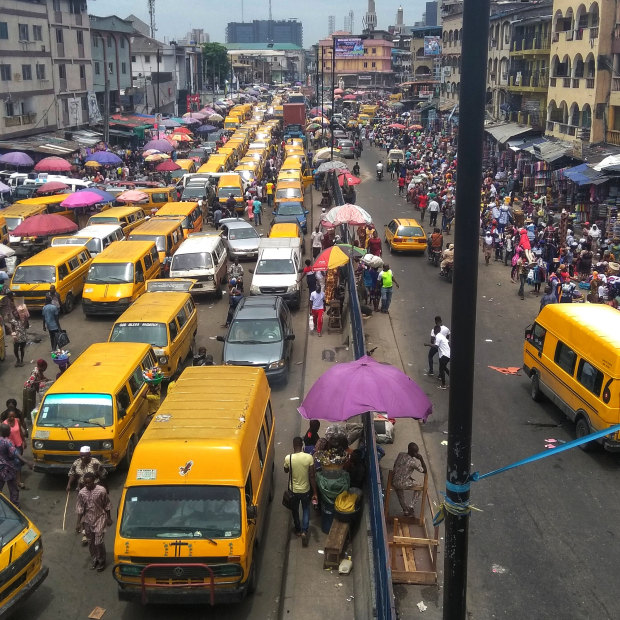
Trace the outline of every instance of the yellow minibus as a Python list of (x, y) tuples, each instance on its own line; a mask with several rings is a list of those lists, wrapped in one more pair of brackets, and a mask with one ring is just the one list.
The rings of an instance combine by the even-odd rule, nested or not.
[(100, 212), (90, 217), (88, 221), (88, 225), (103, 224), (114, 224), (119, 225), (127, 238), (131, 231), (145, 221), (145, 212), (141, 207), (133, 206), (125, 207), (113, 207)]
[(190, 233), (195, 232), (201, 232), (203, 224), (203, 214), (197, 202), (172, 202), (168, 203), (158, 210), (158, 212), (154, 215), (154, 219), (165, 218), (183, 218), (181, 223), (184, 237), (187, 238)]

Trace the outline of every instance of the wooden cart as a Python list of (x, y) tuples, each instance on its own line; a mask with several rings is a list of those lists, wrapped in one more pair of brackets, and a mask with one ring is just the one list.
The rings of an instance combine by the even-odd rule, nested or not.
[(392, 488), (392, 470), (390, 470), (385, 495), (384, 509), (388, 533), (388, 544), (390, 548), (390, 561), (393, 583), (406, 584), (437, 584), (437, 561), (438, 527), (433, 527), (433, 537), (430, 536), (427, 524), (427, 516), (432, 518), (432, 509), (428, 495), (428, 474), (425, 474), (423, 485), (414, 489), (421, 493), (421, 497), (418, 503), (419, 516), (390, 516), (390, 499)]

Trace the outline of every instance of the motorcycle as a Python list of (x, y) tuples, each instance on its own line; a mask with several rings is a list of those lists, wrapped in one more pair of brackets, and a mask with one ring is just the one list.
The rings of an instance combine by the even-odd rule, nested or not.
[(439, 277), (445, 279), (448, 283), (452, 283), (452, 276), (453, 268), (450, 264), (443, 269), (439, 271)]
[(438, 267), (441, 261), (442, 252), (440, 248), (433, 248), (429, 246), (428, 248), (427, 257), (428, 261), (435, 267)]
[(383, 174), (383, 167), (382, 165), (378, 165), (376, 170), (377, 180), (380, 181), (382, 180)]

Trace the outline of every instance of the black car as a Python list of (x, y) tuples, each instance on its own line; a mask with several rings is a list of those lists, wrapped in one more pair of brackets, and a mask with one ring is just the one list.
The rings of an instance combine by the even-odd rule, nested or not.
[(290, 368), (294, 338), (291, 314), (284, 300), (279, 296), (260, 295), (253, 297), (245, 297), (239, 303), (234, 313), (228, 333), (226, 337), (218, 336), (218, 340), (224, 342), (222, 363), (226, 365), (245, 365), (262, 367), (270, 381), (287, 381)]
[(297, 201), (286, 202), (282, 202), (276, 205), (276, 209), (273, 214), (274, 218), (271, 224), (283, 222), (297, 222), (305, 235), (307, 232), (307, 216), (309, 211), (304, 209), (303, 204)]

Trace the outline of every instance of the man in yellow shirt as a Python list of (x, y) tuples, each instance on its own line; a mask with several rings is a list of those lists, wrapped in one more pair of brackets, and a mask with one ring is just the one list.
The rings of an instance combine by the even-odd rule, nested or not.
[(274, 183), (272, 181), (268, 181), (266, 185), (266, 189), (267, 199), (268, 206), (273, 207), (273, 205)]
[[(303, 441), (301, 437), (294, 437), (293, 442), (293, 453), (286, 456), (284, 460), (284, 470), (289, 476), (288, 485), (294, 496), (292, 511), (295, 535), (301, 536), (303, 547), (308, 547), (308, 533), (310, 509), (310, 500), (317, 500), (317, 490), (315, 477), (314, 460), (312, 456), (303, 451)], [(302, 507), (302, 521), (300, 524), (299, 513), (299, 502)]]

